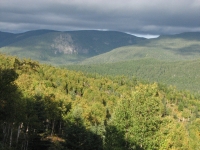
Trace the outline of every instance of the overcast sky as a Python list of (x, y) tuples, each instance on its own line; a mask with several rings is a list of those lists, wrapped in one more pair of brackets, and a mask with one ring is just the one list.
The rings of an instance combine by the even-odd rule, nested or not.
[(30, 30), (43, 29), (50, 29), (62, 31), (92, 29), (109, 30), (113, 30), (136, 34), (154, 35), (167, 34), (172, 34), (191, 31), (200, 31), (200, 0), (0, 0), (0, 31), (17, 32), (22, 32)]

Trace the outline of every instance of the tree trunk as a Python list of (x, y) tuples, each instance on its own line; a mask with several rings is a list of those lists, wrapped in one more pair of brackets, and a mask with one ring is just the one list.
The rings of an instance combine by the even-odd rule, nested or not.
[(21, 124), (19, 124), (18, 129), (16, 142), (18, 145), (18, 141), (21, 130), (20, 127), (21, 129)]
[(27, 150), (28, 148), (28, 136), (29, 126), (27, 125), (25, 137), (25, 143), (24, 150)]
[(7, 123), (4, 123), (3, 126), (3, 145), (5, 145), (6, 141), (7, 131), (6, 133), (7, 129)]
[(49, 121), (50, 120), (46, 119), (46, 129), (47, 133), (49, 129)]
[(53, 119), (52, 124), (51, 137), (53, 135), (54, 131), (55, 119)]
[(12, 143), (12, 139), (13, 129), (13, 125), (11, 123), (10, 130), (10, 139), (9, 146), (11, 149)]
[(62, 128), (62, 123), (60, 119), (59, 131), (59, 134), (61, 134)]
[(28, 140), (26, 141), (25, 150), (28, 150)]

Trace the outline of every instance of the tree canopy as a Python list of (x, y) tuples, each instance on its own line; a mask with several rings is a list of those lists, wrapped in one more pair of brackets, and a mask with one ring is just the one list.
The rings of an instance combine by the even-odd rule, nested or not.
[(21, 60), (15, 57), (11, 57), (0, 54), (0, 130), (0, 149), (6, 150), (11, 149), (29, 150), (42, 149), (46, 150), (83, 149), (161, 149), (198, 149), (200, 141), (200, 104), (198, 96), (185, 91), (179, 91), (174, 87), (167, 87), (158, 83), (150, 83), (142, 82), (133, 77), (117, 76), (103, 76), (96, 74), (89, 74), (72, 71), (38, 63), (27, 59)]

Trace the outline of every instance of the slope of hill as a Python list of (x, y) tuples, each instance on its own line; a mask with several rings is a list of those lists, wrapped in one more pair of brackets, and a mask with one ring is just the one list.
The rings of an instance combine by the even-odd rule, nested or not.
[(167, 61), (162, 61), (154, 59), (141, 59), (137, 60), (133, 60), (113, 63), (98, 64), (88, 65), (70, 65), (66, 66), (67, 69), (86, 72), (87, 73), (97, 73), (103, 75), (112, 75), (116, 76), (118, 75), (133, 76), (137, 78), (151, 82), (157, 82), (175, 86), (179, 89), (182, 90), (189, 90), (191, 91), (200, 93), (200, 69), (199, 71), (200, 65), (200, 59), (195, 60), (181, 61), (175, 61), (171, 62)]
[[(86, 58), (107, 52), (117, 47), (121, 47), (122, 46), (135, 44), (145, 40), (144, 38), (139, 38), (125, 33), (113, 31), (73, 31), (61, 32), (49, 30), (37, 30), (18, 34), (9, 34), (9, 36), (6, 36), (4, 40), (0, 41), (0, 52), (7, 53), (5, 54), (15, 55), (21, 58), (29, 58), (40, 61), (45, 63), (58, 64), (62, 64), (78, 62)], [(0, 37), (4, 38), (5, 32), (4, 34), (0, 32)]]
[(186, 32), (182, 33), (173, 35), (161, 35), (160, 38), (179, 38), (187, 40), (200, 40), (200, 32)]
[[(4, 32), (0, 32), (0, 37), (2, 37), (0, 43), (0, 47), (8, 46), (10, 45), (18, 42), (31, 37), (38, 36), (51, 32), (56, 32), (52, 30), (36, 30), (34, 31), (30, 31), (23, 33), (15, 34)], [(23, 47), (25, 44), (20, 45)], [(5, 35), (7, 36), (4, 36)]]
[(5, 32), (1, 32), (0, 30), (0, 48), (2, 46), (5, 41), (9, 38), (14, 36), (14, 34)]
[(200, 58), (200, 33), (184, 33), (177, 35), (166, 36), (162, 36), (158, 37), (160, 38), (147, 40), (142, 43), (130, 46), (123, 47), (117, 48), (109, 52), (87, 59), (82, 62), (82, 64), (106, 63), (116, 62), (130, 60), (136, 60), (146, 58), (152, 58), (160, 60), (172, 61), (185, 60), (191, 60)]
[(147, 149), (161, 150), (190, 149), (198, 149), (200, 146), (200, 130), (199, 126), (200, 122), (200, 103), (199, 98), (188, 92), (178, 91), (172, 87), (167, 87), (154, 83), (143, 83), (134, 78), (118, 77), (107, 77), (98, 75), (84, 74), (80, 72), (71, 71), (37, 63), (29, 60), (20, 60), (14, 57), (9, 57), (0, 54), (0, 146), (2, 150), (14, 149), (16, 150), (27, 149), (40, 149), (45, 150), (54, 149), (58, 150), (69, 149), (96, 149), (103, 150), (118, 149), (122, 150), (133, 149), (138, 149), (142, 150)]

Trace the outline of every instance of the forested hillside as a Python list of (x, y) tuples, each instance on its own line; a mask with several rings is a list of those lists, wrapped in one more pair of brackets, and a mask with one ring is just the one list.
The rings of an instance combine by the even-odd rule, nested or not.
[(191, 33), (193, 32), (189, 33), (184, 33), (175, 35), (167, 36), (161, 36), (155, 39), (152, 39), (146, 40), (141, 43), (136, 44), (129, 46), (119, 47), (108, 52), (100, 55), (89, 58), (80, 63), (83, 64), (97, 64), (110, 63), (126, 61), (134, 60), (147, 59), (152, 59), (163, 60), (171, 62), (176, 61), (194, 60), (200, 58), (200, 48), (199, 50), (200, 44), (200, 33), (198, 32)]
[(145, 80), (151, 82), (157, 82), (165, 84), (170, 85), (176, 86), (179, 90), (188, 90), (194, 92), (200, 93), (200, 75), (199, 77), (200, 72), (199, 67), (200, 69), (200, 59), (184, 61), (172, 61), (172, 62), (153, 59), (141, 59), (139, 60), (134, 60), (112, 63), (97, 64), (85, 65), (70, 65), (66, 66), (66, 68), (71, 70), (80, 71), (91, 73), (97, 73), (103, 75), (110, 75), (115, 76), (119, 75), (132, 76), (139, 78), (137, 79)]
[(103, 76), (96, 74), (89, 74), (62, 69), (46, 65), (42, 65), (36, 62), (29, 60), (20, 60), (17, 58), (0, 55), (0, 130), (0, 149), (6, 150), (10, 149), (36, 150), (40, 149), (47, 150), (63, 150), (68, 149), (72, 150), (85, 149), (91, 150), (98, 149), (106, 149), (104, 150), (117, 149), (123, 150), (132, 149), (141, 149), (150, 150), (154, 149), (165, 150), (175, 149), (179, 150), (198, 149), (200, 145), (200, 104), (199, 97), (187, 92), (182, 92), (177, 90), (173, 87), (166, 87), (157, 83), (147, 83), (141, 82), (135, 78), (122, 76)]

